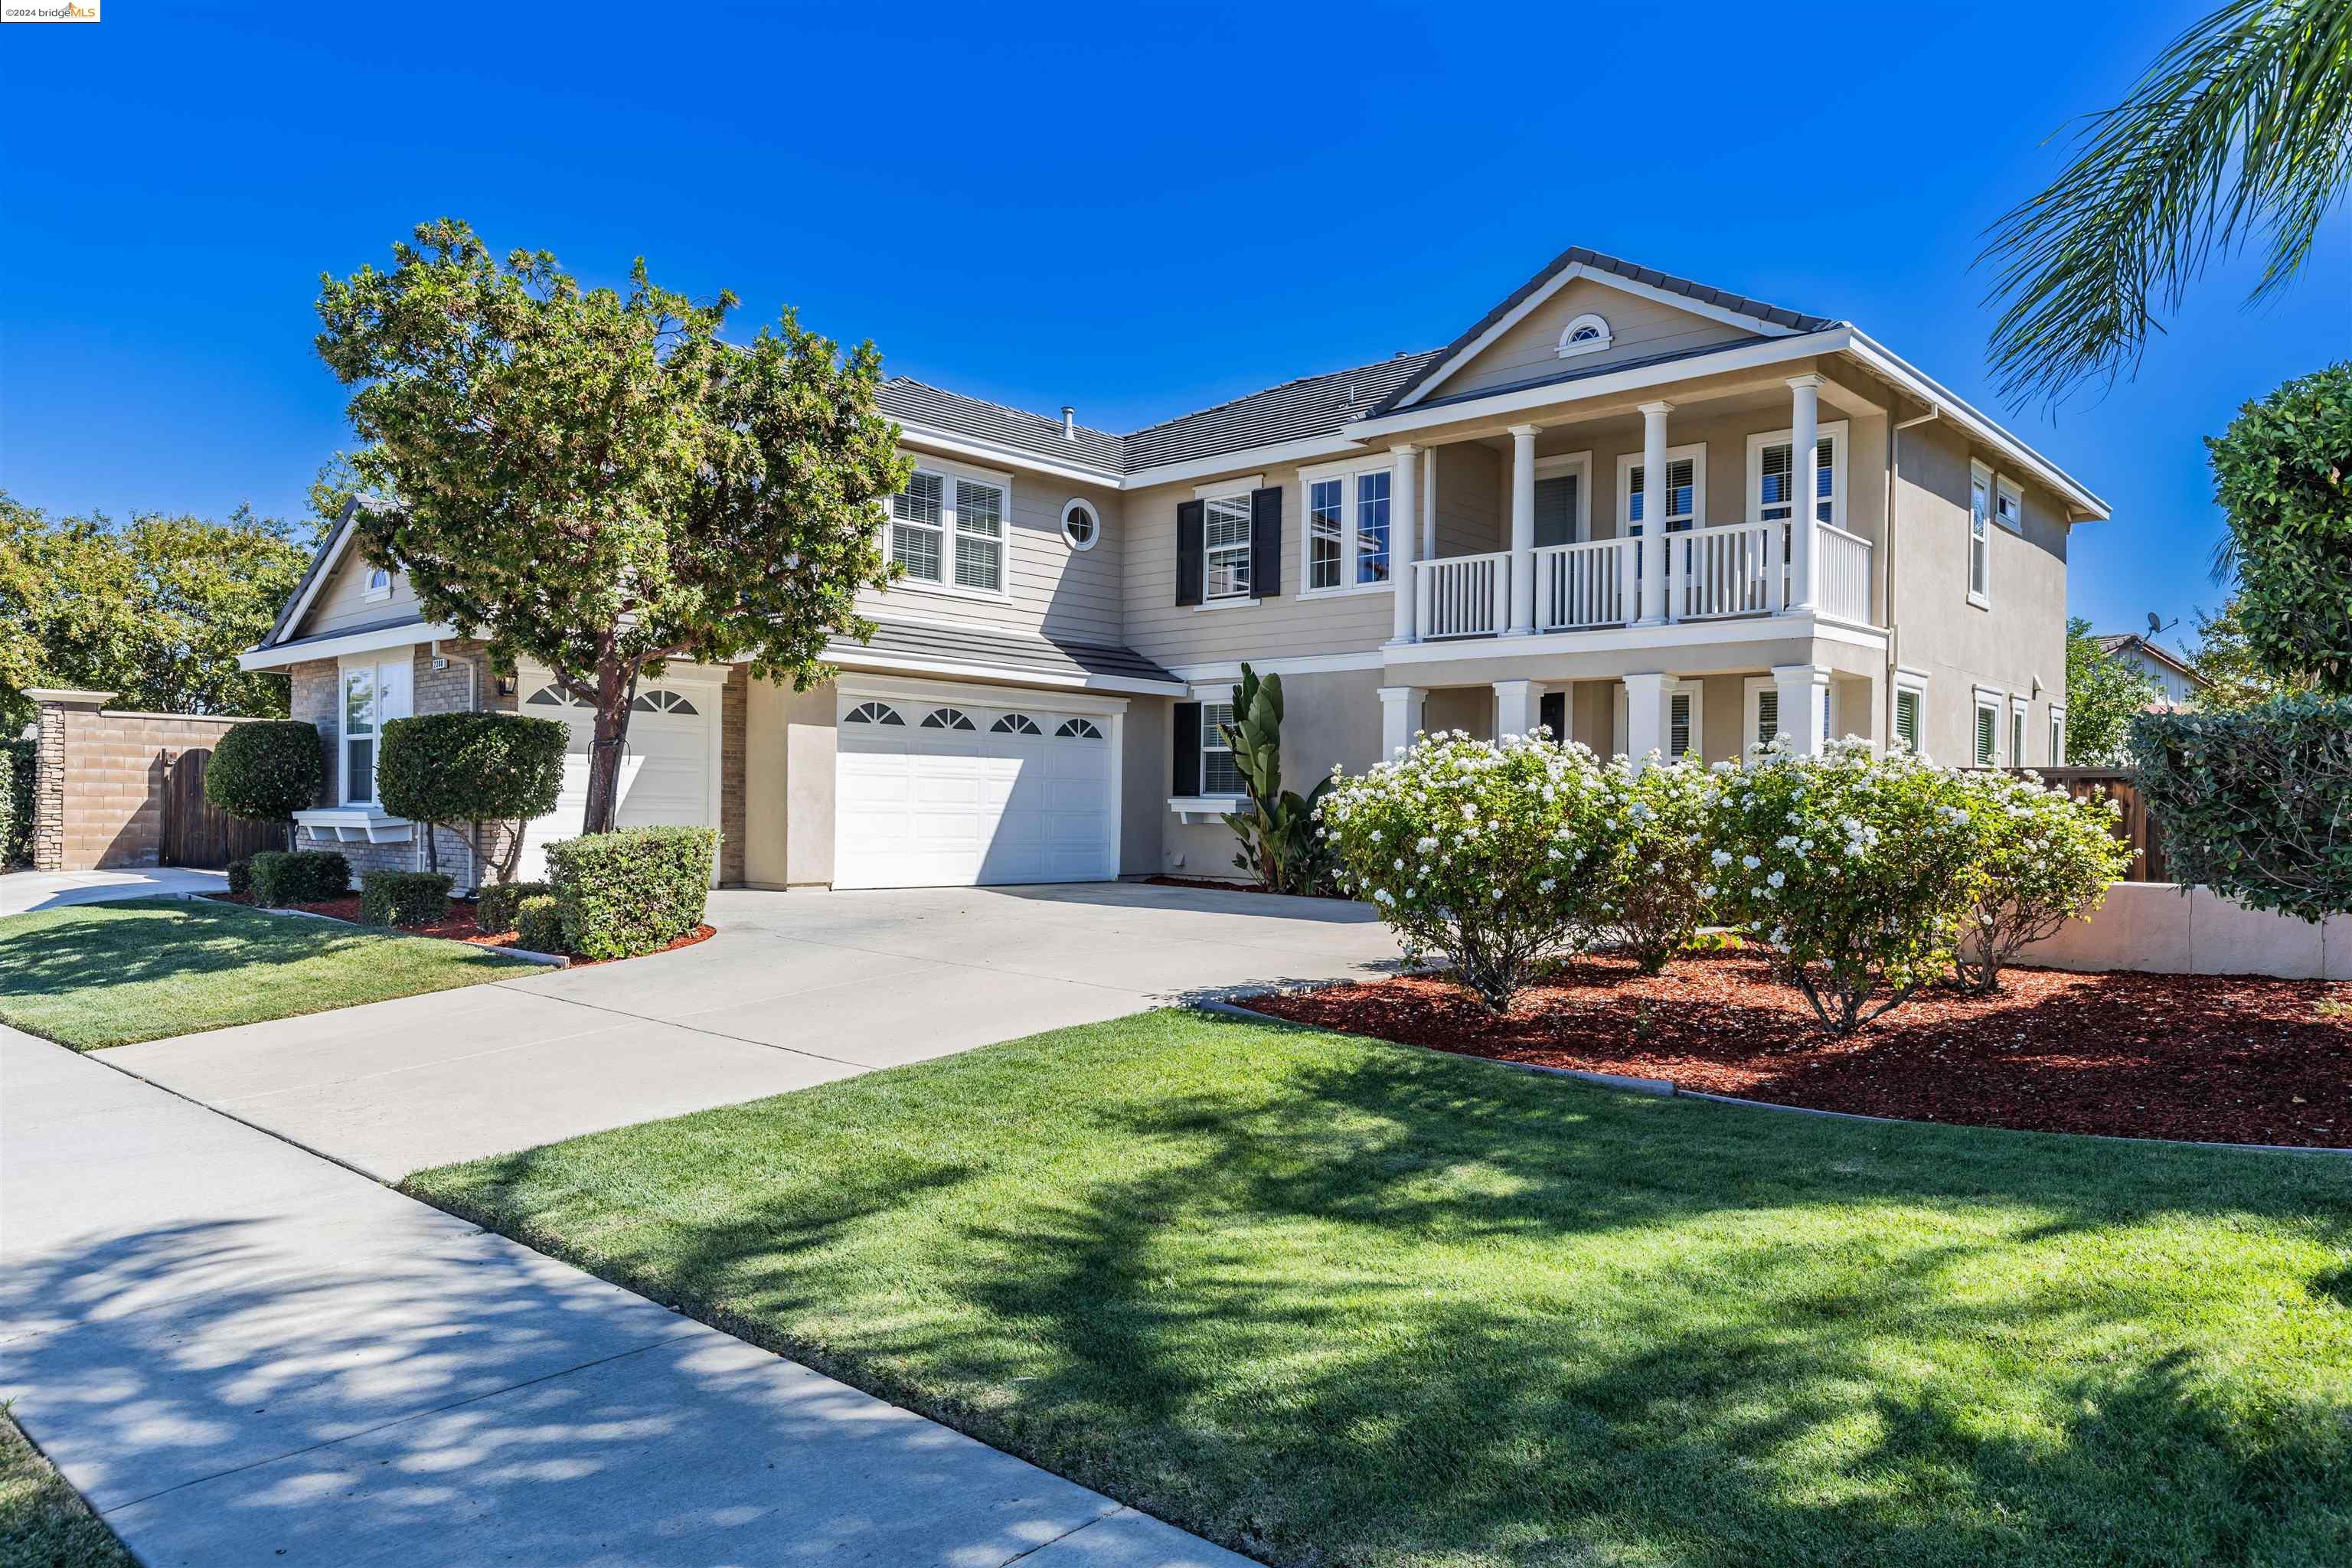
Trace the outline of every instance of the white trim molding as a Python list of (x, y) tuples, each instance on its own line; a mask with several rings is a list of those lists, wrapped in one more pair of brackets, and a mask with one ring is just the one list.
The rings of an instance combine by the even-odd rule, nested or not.
[[(1061, 530), (1063, 539), (1072, 551), (1078, 552), (1091, 552), (1100, 541), (1105, 527), (1100, 506), (1091, 499), (1084, 496), (1074, 496), (1065, 501), (1061, 510)], [(1081, 510), (1086, 513), (1091, 527), (1083, 542), (1073, 536), (1071, 523), (1072, 514)]]
[(344, 842), (376, 843), (409, 842), (415, 835), (410, 820), (390, 815), (373, 805), (357, 804), (349, 805), (295, 811), (291, 820), (318, 838)]
[(996, 682), (1056, 690), (1117, 692), (1148, 695), (1181, 696), (1184, 688), (1181, 681), (1160, 681), (1146, 678), (1106, 675), (1073, 675), (986, 665), (961, 665), (941, 660), (879, 652), (854, 644), (830, 644), (825, 650), (825, 660), (842, 668), (841, 679), (867, 669), (959, 682)]
[(1606, 350), (1613, 345), (1613, 332), (1605, 318), (1594, 312), (1585, 312), (1571, 320), (1562, 330), (1556, 345), (1556, 358), (1569, 358)]
[(297, 644), (282, 644), (251, 649), (238, 655), (239, 668), (249, 670), (283, 668), (299, 663), (335, 659), (346, 654), (375, 651), (437, 640), (457, 638), (461, 634), (447, 625), (418, 621)]
[(895, 676), (844, 672), (835, 681), (837, 696), (847, 699), (874, 698), (912, 702), (929, 701), (1013, 708), (1045, 705), (1063, 712), (1108, 717), (1124, 714), (1130, 705), (1125, 697), (1057, 691), (1049, 695), (1037, 690), (960, 680), (916, 679)]

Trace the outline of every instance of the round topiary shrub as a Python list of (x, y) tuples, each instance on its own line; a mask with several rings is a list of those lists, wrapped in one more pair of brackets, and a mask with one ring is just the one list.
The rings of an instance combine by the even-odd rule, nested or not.
[[(375, 779), (379, 798), (385, 810), (415, 823), (465, 827), (481, 867), (496, 872), (498, 880), (510, 880), (520, 847), (520, 824), (554, 810), (570, 731), (562, 721), (483, 711), (459, 711), (394, 720), (385, 726)], [(437, 844), (428, 832), (428, 856), (437, 858)]]
[(234, 816), (254, 821), (286, 822), (297, 811), (313, 805), (325, 783), (325, 756), (320, 731), (308, 721), (256, 721), (233, 727), (216, 741), (203, 781), (208, 802)]

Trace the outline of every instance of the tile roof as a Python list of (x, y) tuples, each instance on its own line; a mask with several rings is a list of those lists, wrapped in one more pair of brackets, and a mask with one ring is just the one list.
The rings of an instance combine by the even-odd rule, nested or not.
[(1134, 432), (1124, 437), (1129, 471), (1283, 441), (1331, 435), (1380, 405), (1398, 386), (1418, 375), (1436, 356), (1434, 351), (1402, 354), (1375, 363), (1301, 378)]
[(1081, 643), (1042, 635), (1031, 635), (971, 625), (947, 626), (877, 618), (875, 634), (865, 645), (837, 640), (826, 649), (827, 659), (854, 664), (861, 652), (896, 656), (941, 664), (1020, 671), (1060, 677), (1111, 677), (1181, 685), (1173, 675), (1144, 657), (1123, 647)]
[(915, 423), (993, 443), (1117, 477), (1124, 472), (1121, 437), (1078, 426), (1076, 439), (1066, 437), (1060, 420), (973, 398), (905, 377), (893, 377), (880, 384), (875, 398), (879, 408), (895, 420)]

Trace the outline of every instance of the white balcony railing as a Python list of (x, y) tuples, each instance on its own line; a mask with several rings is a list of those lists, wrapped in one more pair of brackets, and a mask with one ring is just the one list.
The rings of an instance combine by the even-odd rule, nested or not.
[[(1788, 524), (1764, 521), (1681, 531), (1665, 536), (1664, 616), (1671, 623), (1779, 614), (1798, 596), (1790, 579)], [(1549, 632), (1630, 625), (1640, 619), (1641, 575), (1640, 539), (1614, 538), (1533, 549), (1535, 630)], [(1513, 553), (1505, 551), (1418, 562), (1413, 566), (1418, 636), (1428, 640), (1498, 636), (1510, 624)], [(1873, 548), (1867, 540), (1819, 522), (1813, 534), (1819, 610), (1831, 616), (1869, 624)]]
[(1628, 620), (1623, 603), (1624, 586), (1629, 575), (1623, 554), (1631, 540), (1608, 539), (1538, 548), (1534, 552), (1538, 628), (1548, 631), (1609, 626)]
[(1821, 611), (1842, 619), (1866, 624), (1870, 622), (1871, 563), (1872, 545), (1866, 540), (1823, 523), (1816, 527), (1815, 542)]
[(1507, 623), (1507, 595), (1511, 556), (1508, 551), (1476, 555), (1444, 558), (1416, 563), (1419, 634), (1426, 639), (1497, 635)]

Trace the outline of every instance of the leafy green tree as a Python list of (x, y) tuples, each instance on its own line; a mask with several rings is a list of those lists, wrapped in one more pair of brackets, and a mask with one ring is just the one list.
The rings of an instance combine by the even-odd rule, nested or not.
[(1991, 366), (2005, 395), (2016, 403), (2039, 395), (2054, 401), (2086, 381), (2109, 382), (2136, 369), (2159, 311), (2173, 312), (2210, 264), (2256, 240), (2267, 242), (2267, 264), (2252, 298), (2271, 296), (2303, 269), (2325, 217), (2352, 184), (2352, 6), (2340, 0), (2231, 0), (2168, 46), (2119, 105), (2087, 116), (2077, 130), (2073, 158), (2053, 184), (2000, 218), (1979, 261), (1998, 268), (1993, 299), (2007, 300), (1989, 343)]
[(1332, 874), (1331, 859), (1315, 822), (1315, 811), (1332, 782), (1326, 776), (1305, 797), (1283, 788), (1280, 731), (1284, 710), (1280, 676), (1258, 677), (1248, 663), (1242, 664), (1242, 682), (1234, 689), (1234, 722), (1221, 726), (1249, 797), (1250, 808), (1223, 817), (1242, 842), (1233, 865), (1256, 876), (1263, 889), (1278, 893), (1312, 893), (1319, 890)]
[(2352, 361), (2288, 382), (2263, 399), (2245, 405), (2222, 436), (2207, 441), (2217, 501), (2227, 513), (2229, 533), (2216, 558), (2217, 574), (2235, 574), (2239, 584), (2233, 605), (2246, 650), (2266, 674), (2280, 681), (2336, 696), (2352, 696)]
[(2101, 648), (2086, 619), (2073, 617), (2068, 622), (2066, 644), (2066, 757), (2070, 763), (2093, 766), (2119, 764), (2125, 760), (2128, 727), (2132, 718), (2160, 700), (2161, 694), (2155, 683), (2140, 671)]
[[(561, 787), (563, 760), (570, 735), (568, 726), (557, 721), (488, 712), (448, 712), (394, 720), (385, 726), (376, 773), (378, 795), (386, 811), (428, 826), (463, 825), (482, 881), (511, 881), (521, 850), (523, 824), (554, 810)], [(437, 870), (438, 832), (425, 834), (428, 869)]]
[(2209, 683), (2197, 696), (2196, 707), (2208, 711), (2241, 712), (2280, 698), (2307, 693), (2313, 688), (2308, 677), (2284, 679), (2271, 673), (2255, 658), (2244, 633), (2238, 599), (2234, 595), (2216, 614), (2197, 613), (2199, 643), (2189, 662), (2200, 679)]
[(754, 679), (791, 679), (798, 689), (830, 676), (821, 653), (833, 635), (870, 636), (854, 595), (890, 577), (879, 539), (883, 500), (907, 482), (895, 426), (873, 407), (880, 359), (869, 342), (848, 352), (802, 328), (790, 310), (743, 348), (718, 336), (738, 300), (726, 291), (706, 305), (653, 285), (640, 258), (628, 292), (584, 289), (546, 252), (511, 251), (501, 265), (465, 223), (443, 218), (394, 247), (394, 269), (322, 279), (319, 353), (352, 395), (348, 416), (367, 446), (350, 461), (357, 479), (400, 504), (359, 512), (357, 541), (366, 560), (405, 572), (428, 616), (485, 640), (496, 663), (535, 658), (595, 714), (584, 828), (611, 831), (630, 709), (638, 683), (671, 658), (746, 662)]
[(2134, 723), (2135, 781), (2160, 835), (2169, 872), (2180, 883), (2205, 886), (2249, 907), (2313, 921), (2352, 913), (2352, 699), (2305, 695), (2283, 698), (2239, 713), (2184, 711), (2144, 713)]
[(22, 692), (27, 686), (59, 685), (111, 690), (121, 706), (161, 711), (281, 715), (288, 710), (284, 676), (241, 670), (236, 657), (265, 636), (308, 561), (283, 524), (239, 508), (226, 521), (142, 512), (119, 526), (102, 515), (54, 519), (0, 492), (0, 722), (13, 732), (32, 716)]

